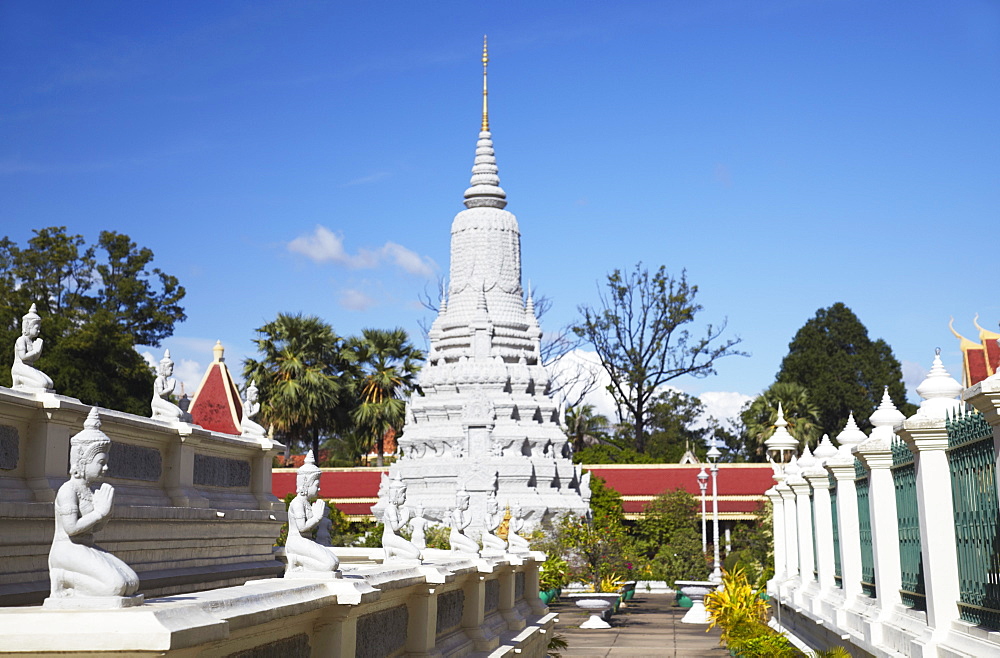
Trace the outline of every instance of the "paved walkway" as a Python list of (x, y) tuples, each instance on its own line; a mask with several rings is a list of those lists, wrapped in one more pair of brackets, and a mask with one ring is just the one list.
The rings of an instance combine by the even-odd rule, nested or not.
[(687, 610), (675, 606), (673, 594), (637, 594), (632, 601), (611, 618), (612, 629), (578, 629), (587, 615), (568, 600), (561, 600), (551, 604), (550, 611), (559, 612), (559, 621), (554, 629), (568, 642), (568, 648), (561, 651), (563, 658), (585, 658), (610, 656), (649, 657), (725, 657), (730, 653), (719, 645), (719, 629), (705, 633), (705, 625), (684, 624), (679, 621)]

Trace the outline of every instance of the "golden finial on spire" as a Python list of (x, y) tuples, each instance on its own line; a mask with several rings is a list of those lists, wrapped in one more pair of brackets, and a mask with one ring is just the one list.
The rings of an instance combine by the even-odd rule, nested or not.
[(483, 102), (482, 131), (489, 131), (488, 109), (487, 96), (488, 98), (487, 85), (487, 67), (489, 59), (487, 49), (487, 38), (484, 34), (484, 40), (482, 60), (483, 66)]

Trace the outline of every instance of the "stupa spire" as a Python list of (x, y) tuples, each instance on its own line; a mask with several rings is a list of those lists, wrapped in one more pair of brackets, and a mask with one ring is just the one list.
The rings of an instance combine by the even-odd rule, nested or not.
[(498, 169), (489, 127), (488, 108), (487, 73), (488, 55), (485, 35), (482, 59), (483, 65), (483, 104), (481, 130), (477, 144), (476, 153), (470, 184), (464, 195), (466, 208), (485, 207), (503, 209), (506, 205), (506, 196), (499, 183)]
[(489, 60), (487, 48), (487, 35), (484, 36), (482, 62), (483, 64), (483, 101), (482, 120), (481, 131), (489, 131), (488, 108), (487, 70)]

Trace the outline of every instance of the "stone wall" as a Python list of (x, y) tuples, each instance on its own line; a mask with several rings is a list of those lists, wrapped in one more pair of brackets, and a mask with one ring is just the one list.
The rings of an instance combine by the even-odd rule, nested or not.
[[(169, 423), (109, 410), (100, 410), (102, 429), (112, 440), (107, 481), (115, 487), (115, 504), (109, 524), (97, 535), (97, 542), (132, 566), (141, 578), (141, 591), (151, 596), (240, 584), (250, 579), (276, 576), (283, 567), (272, 557), (272, 544), (284, 520), (284, 506), (271, 493), (271, 461), (279, 446), (212, 432), (184, 423)], [(90, 407), (66, 396), (24, 393), (0, 387), (0, 558), (5, 566), (0, 573), (0, 606), (39, 604), (49, 591), (47, 560), (54, 527), (53, 499), (60, 485), (68, 479), (69, 438), (81, 430)]]
[[(501, 657), (507, 656), (544, 657), (555, 618), (538, 598), (538, 569), (544, 555), (537, 553), (493, 559), (455, 558), (450, 552), (430, 550), (424, 563), (418, 566), (384, 566), (373, 559), (358, 561), (357, 550), (343, 554), (355, 562), (345, 565), (342, 578), (257, 580), (239, 586), (148, 600), (145, 605), (126, 609), (95, 611), (61, 611), (36, 608), (0, 608), (0, 655), (32, 654), (36, 656), (89, 651), (105, 656), (161, 655), (166, 656), (210, 655), (245, 658), (296, 657), (350, 658), (413, 655), (463, 656), (472, 653)], [(496, 601), (493, 611), (484, 607), (487, 600)], [(39, 632), (46, 627), (56, 632)]]

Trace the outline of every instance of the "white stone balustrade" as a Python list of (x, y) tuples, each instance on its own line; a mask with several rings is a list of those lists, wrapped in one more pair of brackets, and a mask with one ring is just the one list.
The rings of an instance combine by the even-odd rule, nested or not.
[[(1000, 455), (1000, 376), (994, 376), (964, 391), (946, 372), (937, 356), (930, 373), (917, 391), (924, 400), (915, 416), (904, 418), (885, 394), (881, 406), (870, 416), (874, 429), (868, 437), (857, 428), (852, 416), (837, 439), (841, 447), (835, 453), (817, 448), (815, 464), (808, 453), (775, 476), (779, 483), (767, 493), (774, 507), (776, 577), (769, 583), (769, 591), (780, 610), (781, 626), (817, 650), (842, 644), (853, 653), (880, 656), (963, 656), (1000, 655), (1000, 634), (959, 619), (960, 592), (946, 414), (954, 415), (963, 406), (957, 395), (981, 412), (993, 430), (994, 455)], [(899, 514), (892, 448), (894, 435), (903, 440), (913, 453), (920, 540), (920, 564), (927, 606), (908, 607), (901, 595), (902, 581)], [(866, 596), (861, 587), (861, 546), (855, 464), (856, 457), (867, 467), (876, 596)], [(841, 581), (834, 580), (833, 525), (830, 492), (835, 492)], [(817, 560), (818, 588), (809, 571), (814, 541)], [(811, 493), (814, 516), (802, 513)], [(836, 481), (831, 489), (829, 475)]]

